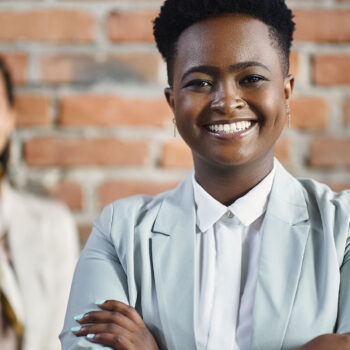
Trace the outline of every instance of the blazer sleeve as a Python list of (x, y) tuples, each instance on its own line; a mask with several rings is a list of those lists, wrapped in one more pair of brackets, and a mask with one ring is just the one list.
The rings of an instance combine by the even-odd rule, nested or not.
[(338, 316), (337, 333), (350, 333), (350, 224), (349, 226), (349, 232), (346, 244), (344, 259), (341, 267), (340, 278), (341, 278), (340, 285), (339, 303), (338, 312)]
[(96, 305), (96, 301), (100, 300), (115, 299), (128, 304), (127, 282), (127, 278), (123, 268), (118, 258), (114, 244), (111, 238), (111, 228), (113, 217), (114, 204), (110, 204), (103, 211), (100, 217), (95, 221), (92, 232), (85, 247), (82, 252), (75, 271), (68, 304), (64, 327), (60, 335), (61, 344), (63, 350), (89, 349), (105, 349), (107, 348), (97, 344), (93, 344), (83, 337), (77, 337), (71, 333), (71, 328), (79, 324), (74, 320), (74, 316), (99, 309)]

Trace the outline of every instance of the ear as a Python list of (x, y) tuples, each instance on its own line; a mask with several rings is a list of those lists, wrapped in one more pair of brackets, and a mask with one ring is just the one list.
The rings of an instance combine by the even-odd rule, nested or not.
[(290, 101), (294, 87), (294, 82), (295, 80), (293, 75), (291, 74), (289, 74), (284, 80), (284, 89), (285, 97), (286, 101)]
[(172, 110), (174, 115), (175, 115), (175, 109), (174, 98), (173, 89), (170, 87), (166, 88), (165, 88), (164, 92), (167, 102), (169, 106)]

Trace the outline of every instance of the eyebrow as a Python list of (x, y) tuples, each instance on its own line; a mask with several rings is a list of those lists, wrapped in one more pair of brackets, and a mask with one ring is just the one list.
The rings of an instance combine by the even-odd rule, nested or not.
[[(182, 81), (190, 74), (195, 72), (199, 73), (203, 73), (213, 75), (218, 73), (219, 69), (213, 66), (202, 65), (200, 66), (195, 66), (188, 69), (183, 75), (181, 81)], [(269, 68), (265, 65), (259, 62), (255, 61), (247, 61), (243, 62), (240, 62), (229, 66), (229, 70), (230, 72), (234, 72), (250, 67), (254, 66), (258, 66), (263, 68), (269, 72), (271, 72)]]

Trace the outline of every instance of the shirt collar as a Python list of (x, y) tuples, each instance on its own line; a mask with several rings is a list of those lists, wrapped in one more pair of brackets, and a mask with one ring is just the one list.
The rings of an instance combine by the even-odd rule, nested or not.
[(238, 220), (245, 226), (252, 224), (257, 219), (266, 211), (269, 195), (271, 191), (275, 173), (275, 165), (271, 172), (259, 183), (247, 193), (238, 199), (228, 207), (219, 202), (208, 193), (197, 183), (193, 172), (192, 180), (194, 192), (194, 196), (197, 212), (197, 225), (201, 232), (205, 232), (224, 216), (230, 210)]

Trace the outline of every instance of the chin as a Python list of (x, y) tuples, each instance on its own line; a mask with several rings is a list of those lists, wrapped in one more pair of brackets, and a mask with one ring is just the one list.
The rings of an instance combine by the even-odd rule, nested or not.
[(219, 168), (227, 168), (227, 169), (231, 168), (235, 168), (239, 166), (245, 166), (243, 165), (248, 164), (253, 160), (249, 157), (242, 157), (233, 159), (231, 158), (216, 157), (215, 159), (213, 158), (212, 157), (209, 161), (207, 158), (207, 162), (209, 163), (213, 166), (215, 166)]

